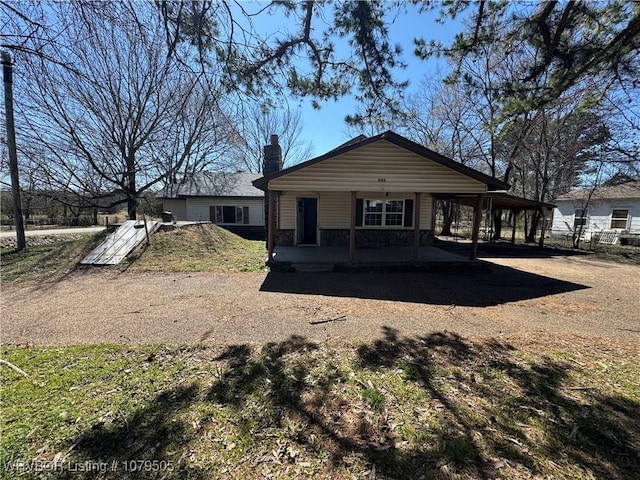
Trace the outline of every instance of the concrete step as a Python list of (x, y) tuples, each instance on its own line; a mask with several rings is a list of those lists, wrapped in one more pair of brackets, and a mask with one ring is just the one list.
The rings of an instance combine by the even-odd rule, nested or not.
[(311, 273), (320, 272), (330, 272), (334, 270), (334, 264), (327, 264), (305, 263), (301, 263), (299, 264), (292, 264), (291, 267), (297, 272), (307, 272)]

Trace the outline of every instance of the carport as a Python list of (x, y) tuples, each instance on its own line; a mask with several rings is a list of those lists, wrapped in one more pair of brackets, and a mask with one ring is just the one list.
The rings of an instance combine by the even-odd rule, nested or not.
[[(551, 217), (553, 209), (556, 205), (552, 204), (510, 195), (504, 191), (492, 191), (484, 194), (482, 201), (482, 210), (488, 211), (492, 228), (493, 228), (493, 212), (500, 210), (509, 210), (513, 214), (514, 218), (524, 211), (537, 211), (540, 215), (543, 225), (545, 225), (546, 219)], [(461, 205), (477, 208), (477, 196), (473, 195), (457, 194), (448, 195), (446, 194), (433, 195), (437, 200), (446, 200), (453, 201)], [(512, 228), (511, 243), (515, 243), (516, 223), (514, 220)], [(542, 246), (544, 239), (544, 233), (539, 241)]]

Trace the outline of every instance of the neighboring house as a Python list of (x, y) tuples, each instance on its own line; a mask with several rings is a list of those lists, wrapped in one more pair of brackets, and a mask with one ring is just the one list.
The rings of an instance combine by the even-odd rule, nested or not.
[(390, 131), (371, 137), (359, 137), (315, 159), (281, 170), (280, 149), (275, 135), (265, 149), (264, 177), (255, 180), (253, 184), (268, 194), (267, 245), (271, 261), (274, 247), (308, 245), (349, 248), (349, 260), (353, 258), (355, 248), (389, 246), (413, 246), (416, 253), (420, 246), (431, 246), (434, 236), (436, 198), (471, 198), (475, 208), (474, 231), (472, 242), (472, 259), (476, 256), (477, 239), (484, 197), (488, 192), (508, 190), (507, 184), (461, 164)]
[(570, 237), (582, 227), (583, 238), (589, 241), (594, 233), (609, 232), (615, 232), (619, 234), (640, 235), (640, 180), (619, 185), (596, 188), (590, 196), (591, 190), (574, 190), (555, 199), (556, 208), (554, 210), (552, 228), (552, 235)]
[(169, 185), (165, 190), (162, 197), (164, 211), (171, 211), (176, 221), (210, 221), (241, 235), (249, 237), (264, 237), (265, 197), (264, 192), (254, 187), (252, 182), (262, 176), (258, 174), (248, 173), (198, 172), (181, 184)]

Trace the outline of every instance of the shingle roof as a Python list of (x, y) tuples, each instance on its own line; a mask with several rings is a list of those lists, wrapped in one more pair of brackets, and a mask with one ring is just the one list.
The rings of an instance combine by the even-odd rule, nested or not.
[[(640, 198), (640, 181), (635, 181), (618, 185), (598, 188), (593, 193), (592, 198), (601, 200), (610, 199), (619, 199)], [(571, 191), (556, 198), (555, 201), (572, 200), (583, 200), (588, 196), (590, 191), (587, 189), (580, 189)]]
[(191, 196), (240, 197), (264, 197), (264, 192), (253, 186), (252, 182), (263, 175), (259, 174), (242, 172), (237, 173), (215, 172), (200, 172), (195, 174), (182, 185), (169, 185), (163, 193), (163, 198), (175, 198)]

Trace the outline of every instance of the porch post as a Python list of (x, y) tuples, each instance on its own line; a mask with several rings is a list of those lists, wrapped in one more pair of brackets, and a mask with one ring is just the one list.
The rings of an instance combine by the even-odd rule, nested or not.
[(351, 195), (351, 211), (350, 226), (349, 249), (349, 253), (348, 262), (352, 263), (354, 257), (355, 251), (356, 237), (356, 212), (357, 192), (352, 190)]
[(267, 240), (268, 260), (270, 263), (273, 259), (274, 243), (274, 191), (268, 190), (268, 204), (267, 227)]
[(473, 260), (477, 259), (477, 245), (479, 234), (479, 230), (482, 216), (483, 194), (478, 194), (475, 208), (474, 213), (474, 219), (472, 235), (472, 243), (470, 259)]
[(420, 212), (421, 192), (415, 192), (414, 197), (414, 245), (413, 254), (414, 260), (418, 260), (419, 255), (420, 241)]

